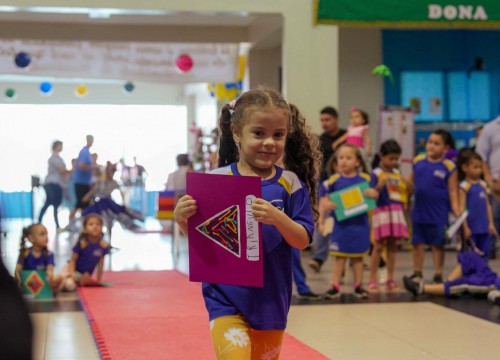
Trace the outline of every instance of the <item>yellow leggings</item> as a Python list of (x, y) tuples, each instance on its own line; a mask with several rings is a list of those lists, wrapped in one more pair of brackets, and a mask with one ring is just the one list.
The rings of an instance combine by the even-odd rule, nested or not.
[(217, 360), (274, 360), (280, 358), (280, 353), (284, 335), (284, 330), (253, 330), (241, 315), (234, 315), (220, 317), (215, 319), (210, 322), (211, 336)]

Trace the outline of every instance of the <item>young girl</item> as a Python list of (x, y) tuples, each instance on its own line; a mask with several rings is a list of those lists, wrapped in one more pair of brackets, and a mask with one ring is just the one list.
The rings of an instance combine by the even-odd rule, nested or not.
[(377, 271), (379, 264), (382, 250), (385, 244), (387, 251), (387, 266), (388, 278), (386, 284), (387, 291), (396, 291), (400, 289), (394, 278), (396, 248), (398, 240), (408, 237), (408, 231), (403, 206), (404, 201), (401, 186), (403, 182), (409, 187), (409, 180), (402, 176), (397, 169), (399, 159), (402, 150), (399, 144), (394, 140), (388, 140), (381, 144), (379, 155), (377, 154), (372, 165), (373, 169), (371, 185), (379, 192), (379, 198), (377, 202), (377, 207), (373, 212), (372, 220), (373, 238), (374, 242), (373, 249), (371, 256), (370, 277), (368, 284), (368, 289), (373, 292), (378, 290), (377, 280)]
[[(332, 235), (331, 254), (336, 257), (333, 268), (332, 281), (332, 288), (324, 295), (331, 300), (340, 296), (340, 282), (347, 258), (352, 258), (353, 269), (354, 273), (354, 295), (359, 298), (367, 298), (368, 294), (366, 290), (362, 287), (363, 273), (363, 257), (368, 251), (370, 247), (370, 228), (368, 220), (368, 214), (366, 213), (349, 218), (342, 221), (337, 221), (334, 213), (332, 213), (335, 219), (335, 224)], [(336, 151), (338, 162), (338, 173), (329, 179), (329, 183), (328, 194), (356, 184), (371, 181), (370, 175), (363, 172), (358, 172), (359, 167), (366, 169), (359, 148), (351, 144), (344, 144)], [(338, 206), (326, 196), (322, 201), (322, 205), (327, 209), (332, 211)], [(368, 188), (364, 193), (365, 197), (378, 198), (378, 192), (372, 188)]]
[(362, 155), (371, 156), (371, 139), (369, 135), (369, 116), (365, 111), (358, 109), (352, 107), (350, 115), (350, 124), (348, 128), (347, 133), (334, 142), (333, 147), (335, 148), (339, 146), (344, 143), (349, 144), (355, 145), (363, 151)]
[[(311, 203), (316, 204), (316, 180), (319, 174), (318, 149), (312, 146), (313, 136), (305, 126), (305, 121), (296, 107), (286, 102), (279, 93), (268, 89), (247, 91), (236, 102), (223, 106), (219, 122), (220, 143), (218, 168), (211, 173), (239, 176), (259, 176), (262, 180), (262, 199), (257, 199), (252, 206), (254, 219), (262, 223), (265, 277), (263, 288), (203, 283), (203, 294), (210, 320), (211, 335), (217, 359), (279, 359), (292, 294), (292, 246), (302, 250), (310, 243), (314, 227)], [(173, 215), (183, 232), (187, 235), (187, 220), (197, 212), (197, 200), (186, 194), (179, 201)], [(297, 174), (273, 165), (283, 156), (286, 169), (293, 169)], [(306, 180), (304, 185), (298, 178)]]
[(104, 241), (102, 232), (103, 222), (102, 218), (96, 214), (90, 214), (85, 219), (83, 225), (83, 229), (74, 247), (71, 259), (69, 263), (69, 277), (65, 281), (65, 290), (72, 291), (76, 286), (76, 282), (84, 286), (86, 282), (91, 277), (97, 265), (97, 273), (96, 280), (100, 282), (103, 274), (104, 256), (110, 252), (110, 245)]
[(463, 172), (465, 179), (460, 183), (459, 190), (459, 204), (461, 212), (468, 208), (469, 214), (466, 220), (463, 224), (464, 238), (469, 241), (472, 249), (481, 256), (488, 259), (490, 248), (490, 234), (496, 235), (496, 230), (494, 226), (491, 205), (489, 199), (489, 188), (485, 181), (481, 179), (483, 165), (482, 158), (475, 152), (471, 150), (467, 150), (460, 153), (460, 172)]
[[(62, 277), (59, 275), (54, 275), (54, 255), (47, 250), (48, 240), (48, 235), (47, 230), (43, 224), (33, 224), (23, 229), (20, 245), (20, 253), (15, 271), (15, 277), (18, 282), (20, 281), (20, 276), (19, 272), (22, 270), (43, 270), (47, 272), (47, 281), (50, 287), (55, 291), (57, 291), (62, 281)], [(30, 248), (26, 248), (25, 245), (26, 239), (33, 244)]]
[(445, 227), (448, 223), (448, 215), (451, 209), (455, 216), (459, 217), (458, 196), (458, 185), (456, 168), (453, 162), (444, 158), (448, 147), (450, 134), (444, 130), (436, 130), (430, 135), (426, 145), (426, 154), (415, 157), (413, 163), (413, 172), (411, 178), (414, 184), (414, 205), (411, 215), (413, 237), (412, 241), (413, 249), (413, 260), (414, 272), (410, 278), (419, 281), (422, 277), (425, 246), (432, 246), (434, 265), (434, 282), (443, 283), (442, 273), (444, 260)]

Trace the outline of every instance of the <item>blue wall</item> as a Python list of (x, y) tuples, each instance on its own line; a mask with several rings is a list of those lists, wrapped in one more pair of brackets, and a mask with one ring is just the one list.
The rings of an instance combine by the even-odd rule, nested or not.
[(491, 74), (491, 79), (489, 92), (492, 118), (499, 113), (500, 60), (500, 31), (448, 30), (421, 30), (417, 31), (383, 30), (383, 61), (392, 71), (395, 78), (394, 85), (387, 78), (384, 85), (385, 104), (394, 105), (401, 105), (400, 72), (410, 70), (415, 71), (468, 71), (474, 64), (476, 57), (481, 57), (485, 66), (485, 70)]
[(31, 192), (0, 192), (0, 216), (3, 218), (32, 218), (32, 201)]
[[(32, 201), (31, 192), (0, 192), (0, 217), (5, 219), (10, 218), (32, 218)], [(146, 194), (145, 208), (144, 210), (147, 217), (156, 217), (158, 192), (156, 191), (148, 191)], [(35, 210), (37, 216), (40, 209), (35, 209)], [(137, 210), (141, 210), (139, 207)]]

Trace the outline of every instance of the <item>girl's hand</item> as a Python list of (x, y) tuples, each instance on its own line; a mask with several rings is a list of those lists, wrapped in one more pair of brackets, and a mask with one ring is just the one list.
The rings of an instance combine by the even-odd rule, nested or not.
[(401, 179), (406, 185), (411, 184), (411, 180), (410, 177), (403, 175), (401, 175)]
[(489, 227), (489, 233), (498, 237), (498, 233), (494, 225), (492, 224), (490, 224)]
[(386, 186), (388, 182), (388, 176), (386, 174), (382, 174), (378, 181), (377, 187), (380, 188), (382, 188)]
[(189, 218), (195, 214), (197, 210), (197, 204), (195, 200), (189, 195), (185, 195), (179, 199), (175, 208), (174, 213), (174, 218), (177, 223), (182, 223), (187, 222), (188, 218)]
[(324, 198), (323, 205), (325, 210), (330, 211), (331, 211), (335, 210), (338, 206), (337, 204), (330, 199), (328, 198)]
[(371, 198), (373, 199), (377, 199), (379, 195), (379, 194), (376, 190), (372, 188), (367, 188), (364, 193), (365, 197)]
[(268, 202), (260, 198), (257, 198), (252, 205), (252, 209), (254, 218), (259, 222), (266, 224), (275, 225), (280, 221), (280, 218), (284, 213), (280, 210)]

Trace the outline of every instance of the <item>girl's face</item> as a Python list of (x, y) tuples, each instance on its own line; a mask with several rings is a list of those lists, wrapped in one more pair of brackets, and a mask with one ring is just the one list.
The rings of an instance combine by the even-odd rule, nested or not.
[(352, 111), (350, 115), (350, 120), (352, 125), (355, 126), (360, 126), (364, 125), (364, 121), (362, 116), (360, 112), (358, 111)]
[(481, 161), (477, 159), (471, 159), (465, 164), (463, 164), (462, 169), (468, 179), (475, 180), (479, 180), (482, 174), (482, 169), (483, 165), (482, 161)]
[(439, 135), (435, 134), (431, 134), (426, 144), (426, 152), (429, 158), (434, 159), (434, 160), (441, 159), (445, 154), (448, 148), (448, 147), (444, 142), (443, 138)]
[(386, 155), (381, 155), (381, 161), (380, 163), (382, 167), (388, 170), (391, 170), (397, 167), (399, 162), (400, 154), (396, 153), (390, 153)]
[(59, 153), (63, 150), (63, 146), (64, 145), (60, 144), (56, 146), (55, 145), (54, 152)]
[(97, 239), (101, 236), (102, 232), (102, 223), (100, 219), (96, 217), (90, 217), (86, 222), (84, 230), (86, 234), (90, 236), (91, 239)]
[(38, 224), (32, 228), (31, 233), (28, 237), (29, 241), (33, 244), (33, 246), (41, 248), (46, 248), (48, 244), (48, 234), (47, 230), (44, 225)]
[(353, 173), (357, 172), (358, 167), (360, 166), (360, 162), (358, 158), (355, 150), (349, 147), (341, 147), (338, 152), (338, 170), (343, 174), (349, 175)]
[(240, 130), (236, 126), (232, 126), (233, 136), (235, 141), (240, 147), (239, 155), (242, 165), (247, 166), (258, 175), (272, 169), (274, 164), (283, 156), (288, 128), (289, 123), (289, 119), (286, 113), (280, 109), (272, 109), (268, 111), (257, 111), (253, 112)]

